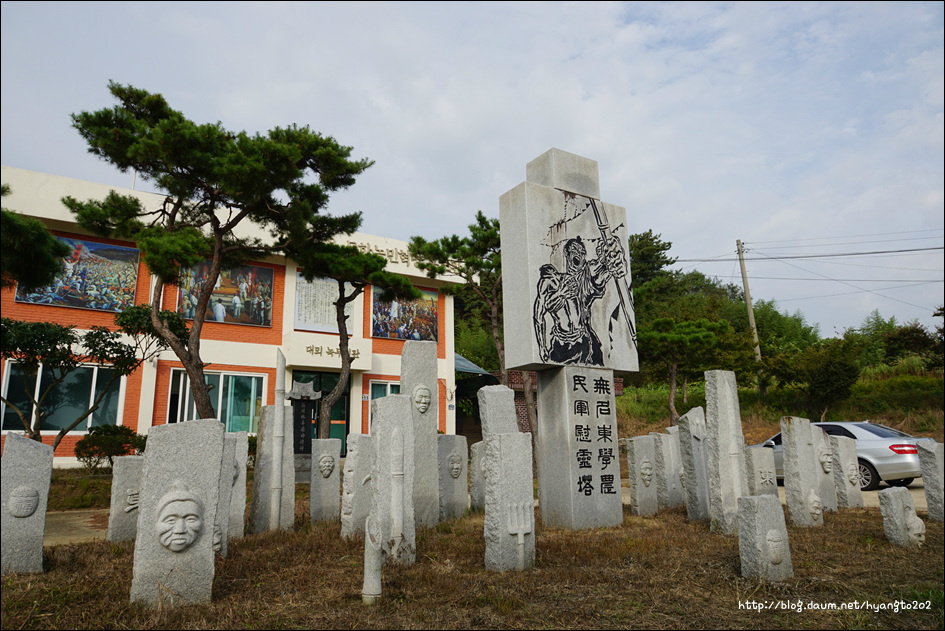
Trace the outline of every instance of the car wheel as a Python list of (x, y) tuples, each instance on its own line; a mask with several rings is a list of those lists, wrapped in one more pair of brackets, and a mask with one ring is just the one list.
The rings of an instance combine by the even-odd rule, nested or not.
[(862, 459), (858, 460), (860, 484), (861, 491), (871, 491), (877, 489), (880, 482), (880, 478), (875, 468), (868, 462)]
[(906, 487), (914, 481), (914, 478), (902, 478), (904, 479), (889, 480), (885, 481), (891, 486), (897, 486)]

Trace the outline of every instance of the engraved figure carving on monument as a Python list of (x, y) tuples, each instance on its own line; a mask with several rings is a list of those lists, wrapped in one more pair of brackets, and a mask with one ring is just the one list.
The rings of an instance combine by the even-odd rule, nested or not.
[(330, 477), (333, 471), (335, 464), (334, 458), (330, 455), (326, 454), (320, 457), (318, 465), (321, 476), (326, 479)]
[(921, 547), (925, 541), (925, 526), (921, 519), (916, 514), (913, 506), (907, 504), (903, 507), (904, 513), (904, 518), (909, 544), (913, 547)]
[(414, 405), (419, 413), (425, 414), (429, 408), (432, 398), (430, 389), (423, 385), (419, 385), (414, 389), (413, 398)]
[(653, 466), (649, 460), (644, 459), (640, 466), (640, 471), (641, 479), (645, 487), (650, 487), (652, 480), (654, 471)]
[(173, 552), (181, 552), (187, 549), (198, 539), (203, 527), (203, 504), (196, 495), (191, 492), (187, 486), (177, 481), (172, 489), (163, 496), (160, 501), (156, 530), (160, 542), (164, 547)]
[(38, 506), (39, 500), (39, 494), (37, 490), (26, 486), (20, 486), (15, 489), (11, 495), (8, 508), (10, 513), (15, 517), (20, 518), (25, 518), (33, 515)]
[(456, 452), (452, 452), (448, 458), (448, 470), (451, 477), (455, 479), (458, 479), (462, 471), (462, 457)]
[(785, 555), (785, 542), (781, 532), (775, 529), (770, 529), (766, 534), (766, 542), (769, 562), (773, 565), (779, 565), (784, 561)]
[[(628, 335), (635, 346), (636, 336), (630, 315), (632, 303), (626, 281), (627, 265), (624, 247), (611, 232), (604, 216), (593, 199), (566, 193), (563, 221), (549, 227), (546, 243), (552, 249), (552, 259), (563, 258), (563, 270), (548, 263), (540, 267), (533, 312), (534, 329), (542, 362), (603, 366), (605, 357), (600, 335), (593, 325), (592, 318), (596, 303), (610, 292), (616, 292), (618, 299), (617, 307), (608, 315), (611, 339), (615, 327), (627, 327)], [(592, 220), (600, 237), (584, 239), (581, 235), (568, 237), (568, 223), (573, 221), (584, 223)], [(589, 259), (588, 249), (593, 249), (596, 258)]]
[(138, 489), (127, 489), (126, 498), (126, 502), (127, 506), (123, 509), (125, 513), (129, 513), (139, 508), (139, 501), (140, 493)]

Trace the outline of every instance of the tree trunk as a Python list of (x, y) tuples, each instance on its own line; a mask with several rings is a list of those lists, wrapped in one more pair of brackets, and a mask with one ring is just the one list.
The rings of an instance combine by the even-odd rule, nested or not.
[(326, 439), (330, 437), (331, 408), (341, 397), (347, 387), (352, 359), (349, 354), (349, 342), (346, 321), (345, 308), (347, 304), (353, 300), (363, 291), (364, 285), (353, 285), (353, 290), (350, 296), (345, 295), (345, 282), (338, 281), (339, 297), (335, 304), (336, 308), (336, 319), (339, 335), (339, 348), (341, 360), (341, 368), (338, 381), (330, 393), (319, 401), (318, 428), (317, 435), (319, 439)]

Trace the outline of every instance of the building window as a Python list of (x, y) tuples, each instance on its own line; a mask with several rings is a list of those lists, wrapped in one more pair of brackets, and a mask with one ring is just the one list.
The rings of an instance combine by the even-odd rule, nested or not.
[[(265, 376), (250, 375), (241, 373), (204, 373), (205, 382), (210, 386), (210, 397), (215, 417), (221, 420), (225, 425), (227, 432), (247, 431), (253, 433), (257, 431), (259, 415), (265, 402)], [(188, 374), (182, 369), (172, 369), (167, 422), (172, 423), (196, 419), (196, 409), (190, 389)]]
[[(370, 397), (371, 401), (384, 397), (390, 394), (400, 394), (400, 382), (376, 381), (371, 380), (370, 383)], [(369, 405), (369, 434), (373, 421), (373, 406)]]
[[(122, 378), (112, 381), (113, 369), (103, 366), (83, 365), (70, 373), (46, 395), (42, 402), (43, 419), (40, 430), (44, 432), (57, 432), (69, 426), (87, 411), (99, 396), (104, 395), (97, 410), (78, 425), (73, 431), (86, 432), (92, 426), (119, 424), (121, 420)], [(4, 404), (2, 414), (2, 431), (23, 431), (23, 425), (14, 407), (20, 410), (32, 425), (35, 420), (34, 407), (27, 392), (32, 392), (34, 400), (38, 400), (58, 376), (55, 371), (39, 367), (40, 380), (25, 373), (17, 362), (9, 362), (5, 374), (4, 394), (10, 405)]]

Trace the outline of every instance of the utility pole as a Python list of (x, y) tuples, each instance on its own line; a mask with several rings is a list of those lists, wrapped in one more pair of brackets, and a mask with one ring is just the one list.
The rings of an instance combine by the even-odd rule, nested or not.
[[(752, 333), (754, 344), (755, 358), (756, 364), (760, 364), (761, 358), (760, 344), (756, 325), (750, 293), (748, 279), (743, 254), (743, 246), (741, 240), (736, 240), (737, 250), (741, 271), (742, 277), (749, 323)], [(757, 371), (759, 380), (759, 387), (762, 398), (766, 397), (766, 388), (763, 382), (759, 366)]]

